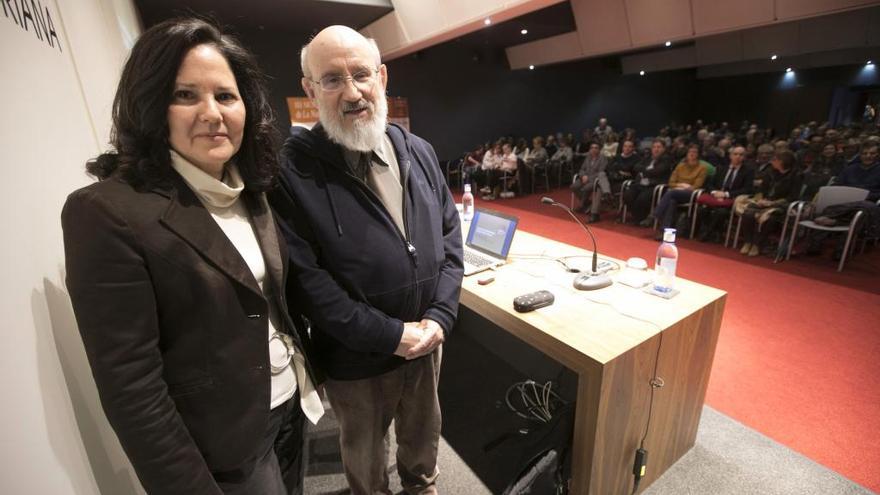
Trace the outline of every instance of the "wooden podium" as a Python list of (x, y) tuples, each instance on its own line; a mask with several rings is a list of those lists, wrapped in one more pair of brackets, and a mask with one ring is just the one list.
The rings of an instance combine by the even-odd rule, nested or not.
[[(726, 297), (726, 292), (677, 278), (678, 296), (667, 300), (618, 283), (598, 291), (582, 292), (572, 288), (573, 275), (552, 258), (583, 255), (568, 260), (580, 267), (589, 267), (591, 252), (521, 231), (515, 234), (508, 263), (494, 271), (495, 282), (484, 286), (477, 284), (480, 274), (464, 278), (460, 303), (578, 374), (577, 399), (572, 458), (572, 494), (627, 494), (632, 492), (634, 455), (647, 428), (645, 447), (648, 452), (648, 468), (639, 488), (645, 489), (693, 446), (705, 396)], [(556, 298), (554, 305), (521, 315), (513, 310), (513, 297), (543, 288), (552, 291)], [(651, 425), (647, 424), (655, 361), (657, 375), (665, 384), (655, 389)], [(626, 264), (616, 259), (621, 269), (609, 273), (615, 280)]]

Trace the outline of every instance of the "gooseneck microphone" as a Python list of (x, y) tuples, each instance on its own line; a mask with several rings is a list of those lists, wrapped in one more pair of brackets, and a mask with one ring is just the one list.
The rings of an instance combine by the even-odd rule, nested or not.
[(577, 218), (570, 208), (546, 196), (541, 198), (542, 203), (558, 207), (567, 212), (578, 225), (588, 234), (591, 239), (593, 247), (592, 264), (592, 269), (591, 273), (578, 274), (575, 278), (573, 284), (576, 289), (583, 290), (594, 290), (603, 288), (612, 285), (612, 280), (606, 275), (598, 272), (598, 254), (597, 243), (595, 237), (590, 229)]

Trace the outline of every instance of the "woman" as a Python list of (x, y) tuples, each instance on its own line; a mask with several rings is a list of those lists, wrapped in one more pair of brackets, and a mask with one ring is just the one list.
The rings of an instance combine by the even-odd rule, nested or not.
[(103, 154), (86, 168), (101, 181), (70, 194), (62, 213), (68, 290), (105, 413), (147, 492), (157, 494), (280, 494), (297, 489), (301, 481), (302, 411), (315, 423), (323, 411), (314, 388), (315, 377), (304, 355), (305, 327), (289, 317), (283, 292), (287, 251), (264, 197), (277, 170), (272, 117), (260, 73), (251, 54), (209, 22), (192, 19), (166, 21), (146, 31), (136, 43), (122, 72), (113, 107), (112, 153)]
[[(697, 145), (690, 145), (688, 149), (685, 159), (678, 164), (673, 171), (668, 181), (668, 187), (655, 208), (654, 217), (659, 221), (661, 229), (674, 226), (675, 212), (679, 204), (689, 202), (694, 190), (701, 188), (709, 175), (709, 171), (715, 169), (710, 164), (703, 160), (699, 159), (700, 149)], [(643, 226), (652, 226), (654, 219), (650, 216), (643, 222)], [(662, 239), (662, 233), (657, 235), (658, 239)]]
[(742, 215), (742, 228), (745, 242), (739, 253), (752, 257), (758, 256), (765, 244), (770, 232), (777, 229), (780, 225), (788, 204), (799, 199), (802, 187), (802, 179), (795, 169), (796, 161), (794, 154), (789, 151), (782, 151), (775, 154), (771, 162), (772, 171), (764, 182), (761, 192), (746, 203)]
[(491, 194), (495, 171), (500, 167), (502, 152), (502, 143), (499, 139), (484, 153), (480, 167), (474, 170), (473, 175), (474, 182), (483, 185), (479, 190), (483, 196), (487, 196)]
[(606, 137), (602, 146), (601, 154), (607, 158), (609, 162), (617, 156), (618, 152), (619, 143), (617, 134), (610, 132)]

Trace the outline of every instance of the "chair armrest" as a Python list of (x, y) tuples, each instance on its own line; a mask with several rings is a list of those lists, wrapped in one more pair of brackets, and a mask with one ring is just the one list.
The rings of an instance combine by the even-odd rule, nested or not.
[(795, 217), (794, 224), (798, 224), (803, 216), (804, 210), (807, 203), (806, 201), (797, 201), (790, 204), (787, 212), (786, 220), (793, 210)]
[[(625, 191), (632, 185), (633, 181), (632, 179), (624, 180), (621, 186), (621, 194)], [(880, 200), (878, 200), (878, 204), (880, 204)]]

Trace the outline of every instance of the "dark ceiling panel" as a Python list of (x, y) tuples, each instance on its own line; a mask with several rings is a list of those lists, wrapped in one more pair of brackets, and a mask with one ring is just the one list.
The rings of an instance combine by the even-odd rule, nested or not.
[[(570, 2), (562, 2), (498, 24), (494, 24), (454, 40), (466, 46), (478, 46), (502, 49), (507, 47), (553, 36), (577, 30)], [(520, 31), (524, 29), (528, 31), (524, 36)]]
[(258, 30), (281, 31), (300, 33), (314, 33), (326, 26), (336, 24), (346, 25), (356, 29), (360, 29), (393, 10), (389, 7), (321, 0), (251, 0), (244, 2), (233, 0), (134, 0), (146, 28), (171, 17), (193, 13), (213, 16), (232, 27), (234, 31), (249, 31)]

